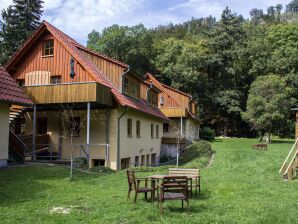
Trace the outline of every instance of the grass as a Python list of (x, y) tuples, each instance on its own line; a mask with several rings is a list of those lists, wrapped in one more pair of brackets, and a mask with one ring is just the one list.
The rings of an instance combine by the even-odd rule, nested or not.
[[(75, 172), (75, 177), (72, 182), (67, 179), (69, 172), (68, 168), (57, 166), (39, 166), (19, 167), (0, 170), (0, 211), (1, 223), (296, 223), (296, 214), (298, 207), (298, 182), (295, 180), (291, 182), (284, 182), (278, 173), (281, 164), (293, 142), (289, 141), (280, 141), (270, 145), (267, 152), (261, 152), (251, 149), (251, 145), (256, 143), (256, 139), (223, 139), (212, 142), (212, 149), (216, 151), (214, 160), (211, 166), (202, 170), (202, 195), (191, 200), (191, 213), (181, 212), (180, 201), (166, 202), (163, 220), (160, 218), (156, 204), (145, 202), (142, 195), (136, 204), (126, 200), (127, 188), (127, 180), (124, 172), (100, 176), (96, 175), (91, 175)], [(49, 211), (55, 207), (63, 207), (70, 208), (70, 214), (53, 214)], [(150, 173), (137, 173), (144, 176), (150, 175)]]

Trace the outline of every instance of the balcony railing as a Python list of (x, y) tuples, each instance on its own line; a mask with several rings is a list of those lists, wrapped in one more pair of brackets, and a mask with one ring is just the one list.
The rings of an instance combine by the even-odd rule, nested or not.
[(35, 104), (48, 104), (69, 103), (96, 102), (107, 105), (112, 106), (112, 97), (109, 88), (95, 82), (90, 82), (82, 83), (78, 82), (76, 83), (66, 83), (58, 84), (42, 85), (24, 86), (24, 91), (31, 99)]

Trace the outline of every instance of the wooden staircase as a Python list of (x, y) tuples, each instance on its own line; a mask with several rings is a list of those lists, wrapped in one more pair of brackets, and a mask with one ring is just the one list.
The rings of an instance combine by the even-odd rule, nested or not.
[(286, 158), (279, 171), (279, 172), (285, 180), (292, 180), (297, 175), (298, 161), (298, 138), (297, 138), (293, 146), (289, 152)]
[(9, 148), (10, 162), (14, 162), (20, 163), (24, 162), (25, 158), (25, 156), (29, 151), (28, 146), (27, 148), (26, 144), (11, 131), (9, 131)]

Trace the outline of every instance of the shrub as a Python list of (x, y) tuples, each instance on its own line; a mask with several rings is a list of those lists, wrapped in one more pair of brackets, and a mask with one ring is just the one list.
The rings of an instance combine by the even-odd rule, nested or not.
[(128, 169), (131, 170), (135, 172), (160, 172), (170, 169), (168, 168), (177, 167), (173, 165), (164, 165), (166, 166), (150, 167), (143, 166), (137, 167), (132, 167)]
[(78, 169), (88, 168), (87, 167), (87, 159), (85, 158), (75, 158), (73, 162), (74, 163), (74, 167)]
[(204, 140), (210, 141), (214, 140), (215, 136), (215, 131), (209, 127), (205, 127), (201, 129), (200, 134), (200, 138)]
[(115, 173), (116, 171), (111, 169), (107, 167), (101, 166), (97, 166), (92, 168), (91, 168), (88, 170), (95, 173), (104, 174), (108, 174)]

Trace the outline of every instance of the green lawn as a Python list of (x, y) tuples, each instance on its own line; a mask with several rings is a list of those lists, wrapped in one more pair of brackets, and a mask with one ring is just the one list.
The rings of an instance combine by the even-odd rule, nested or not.
[[(191, 200), (191, 213), (181, 212), (179, 201), (165, 203), (164, 217), (161, 219), (156, 205), (144, 201), (142, 196), (135, 205), (130, 201), (126, 201), (127, 189), (127, 180), (124, 172), (102, 176), (96, 176), (75, 172), (75, 181), (68, 182), (68, 169), (64, 167), (50, 166), (36, 166), (5, 169), (0, 170), (0, 211), (1, 223), (185, 223), (297, 223), (296, 213), (298, 209), (298, 181), (287, 182), (283, 181), (278, 173), (280, 166), (292, 145), (293, 141), (282, 141), (271, 144), (267, 152), (261, 152), (251, 149), (251, 145), (257, 141), (254, 139), (226, 139), (213, 142), (211, 147), (216, 151), (214, 160), (211, 166), (202, 170), (202, 196)], [(70, 208), (70, 214), (53, 214), (49, 212), (55, 207)], [(143, 173), (139, 175), (146, 176), (150, 173)]]

